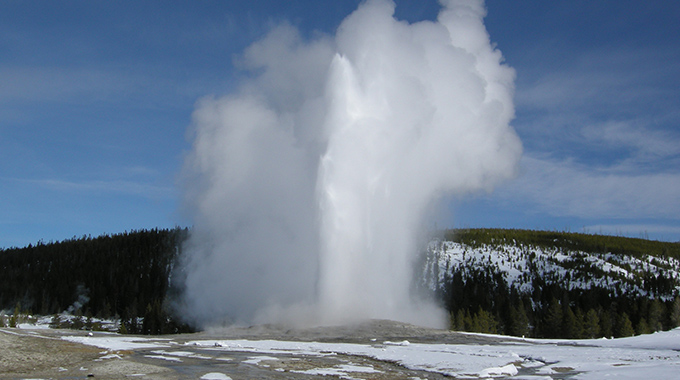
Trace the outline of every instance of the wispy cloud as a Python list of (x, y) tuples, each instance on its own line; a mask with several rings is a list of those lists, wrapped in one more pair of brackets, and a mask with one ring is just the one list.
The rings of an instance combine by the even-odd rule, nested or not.
[[(577, 55), (558, 63), (550, 62), (532, 62), (531, 71), (518, 71), (518, 90), (516, 100), (519, 107), (548, 110), (553, 112), (597, 109), (603, 107), (610, 107), (608, 114), (622, 104), (626, 104), (638, 111), (647, 109), (647, 103), (656, 103), (659, 109), (668, 109), (669, 102), (678, 101), (674, 97), (676, 90), (668, 78), (677, 77), (680, 73), (680, 67), (674, 63), (680, 58), (677, 51), (663, 49), (662, 47), (646, 48), (622, 46), (582, 51)], [(617, 110), (614, 114), (630, 113), (631, 108)]]
[(680, 135), (676, 131), (652, 129), (648, 126), (649, 120), (633, 120), (631, 121), (608, 121), (599, 124), (586, 126), (581, 129), (582, 137), (590, 144), (607, 149), (626, 148), (630, 149), (632, 158), (641, 161), (650, 161), (672, 159), (678, 159), (680, 155)]
[(680, 219), (680, 198), (677, 193), (680, 188), (680, 173), (661, 172), (657, 173), (638, 172), (634, 173), (621, 173), (615, 170), (589, 167), (575, 163), (571, 160), (555, 161), (545, 158), (526, 156), (522, 162), (523, 174), (501, 196), (512, 198), (556, 216), (567, 216), (585, 218), (666, 218), (674, 220)]
[(127, 195), (134, 195), (156, 200), (173, 199), (177, 196), (175, 187), (157, 185), (137, 181), (123, 180), (69, 180), (49, 178), (37, 179), (13, 178), (0, 178), (3, 182), (11, 182), (40, 187), (55, 191), (71, 192), (76, 193), (104, 194), (111, 193)]
[[(607, 229), (597, 220), (648, 218), (657, 229), (668, 228), (675, 232), (677, 227), (664, 225), (662, 219), (673, 221), (680, 220), (680, 136), (677, 129), (680, 117), (677, 107), (677, 86), (667, 79), (680, 77), (680, 68), (676, 65), (677, 51), (654, 47), (613, 46), (585, 51), (559, 62), (549, 61), (537, 62), (529, 72), (518, 69), (517, 110), (516, 126), (526, 146), (526, 155), (522, 162), (522, 174), (501, 197), (524, 205), (539, 212), (554, 216), (583, 218), (609, 232), (616, 232), (619, 226)], [(629, 225), (631, 230), (636, 230), (638, 226)]]

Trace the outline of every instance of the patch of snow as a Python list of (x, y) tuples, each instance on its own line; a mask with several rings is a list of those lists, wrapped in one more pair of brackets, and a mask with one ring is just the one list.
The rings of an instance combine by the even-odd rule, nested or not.
[(17, 325), (17, 328), (30, 330), (33, 329), (48, 329), (49, 327), (50, 326), (40, 324), (26, 323), (21, 323)]
[(255, 357), (250, 357), (246, 360), (243, 361), (243, 363), (257, 365), (259, 365), (260, 362), (265, 361), (278, 361), (279, 359), (275, 357), (267, 356), (257, 356)]
[(367, 366), (347, 365), (338, 365), (333, 367), (327, 368), (317, 368), (301, 371), (303, 370), (298, 371), (296, 370), (291, 372), (310, 375), (315, 376), (337, 376), (341, 378), (348, 379), (353, 379), (350, 375), (350, 373), (383, 373), (380, 371), (376, 370), (372, 367)]
[(166, 348), (169, 344), (158, 342), (164, 340), (162, 339), (141, 338), (113, 335), (104, 337), (102, 336), (93, 337), (87, 336), (63, 336), (61, 339), (72, 342), (79, 343), (106, 349), (113, 351), (142, 349), (147, 348)]
[(144, 355), (145, 357), (155, 359), (170, 361), (177, 362), (182, 362), (182, 360), (176, 357), (161, 355)]
[(122, 357), (116, 354), (109, 354), (102, 356), (99, 358), (94, 360), (97, 361), (101, 361), (109, 359), (122, 359)]
[(160, 350), (156, 350), (151, 352), (154, 354), (161, 355), (167, 355), (181, 357), (200, 359), (214, 359), (210, 356), (208, 356), (202, 355), (187, 351), (170, 351)]
[(383, 373), (380, 371), (375, 369), (371, 366), (361, 366), (350, 364), (342, 364), (335, 367), (343, 371), (348, 372), (373, 373)]
[(477, 373), (476, 375), (481, 378), (493, 377), (510, 376), (514, 376), (518, 374), (518, 368), (513, 364), (509, 364), (502, 367), (494, 367), (485, 369)]
[(407, 340), (406, 340), (399, 342), (395, 342), (387, 341), (383, 342), (384, 345), (401, 346), (406, 346), (410, 345), (410, 342)]
[(231, 378), (225, 374), (217, 372), (212, 372), (204, 375), (200, 377), (200, 379), (205, 380), (231, 380)]

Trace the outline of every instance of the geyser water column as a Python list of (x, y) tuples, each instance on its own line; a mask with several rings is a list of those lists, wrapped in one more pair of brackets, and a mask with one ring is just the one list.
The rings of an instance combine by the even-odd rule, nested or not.
[(384, 318), (430, 325), (442, 324), (443, 312), (415, 298), (411, 291), (414, 258), (419, 250), (417, 238), (427, 208), (444, 198), (492, 188), (498, 182), (514, 175), (522, 146), (509, 123), (514, 113), (512, 99), (514, 70), (502, 64), (501, 52), (493, 48), (483, 24), (484, 2), (473, 0), (444, 1), (437, 22), (425, 21), (411, 24), (393, 18), (395, 4), (387, 0), (368, 0), (342, 22), (335, 36), (304, 42), (293, 27), (283, 25), (246, 50), (242, 62), (254, 72), (237, 93), (222, 99), (204, 99), (194, 114), (194, 145), (185, 163), (185, 194), (195, 222), (182, 268), (185, 279), (184, 305), (189, 318), (203, 324), (224, 320), (255, 322), (307, 321), (313, 323), (335, 323), (367, 318)]
[(393, 19), (394, 4), (384, 1), (369, 1), (343, 22), (336, 35), (337, 52), (331, 64), (327, 91), (329, 109), (325, 127), (328, 138), (327, 150), (321, 161), (318, 183), (321, 217), (320, 304), (326, 320), (365, 317), (395, 319), (424, 324), (436, 324), (436, 312), (414, 299), (410, 289), (414, 254), (418, 251), (417, 238), (421, 220), (429, 204), (447, 194), (461, 194), (491, 187), (498, 181), (513, 175), (522, 145), (508, 124), (513, 116), (513, 70), (501, 64), (502, 55), (492, 47), (482, 22), (485, 11), (481, 1), (448, 1), (439, 16), (438, 22), (405, 23)]

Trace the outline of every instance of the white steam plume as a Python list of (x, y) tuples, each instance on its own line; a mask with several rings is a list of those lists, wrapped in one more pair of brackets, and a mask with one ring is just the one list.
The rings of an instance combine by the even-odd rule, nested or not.
[(189, 256), (185, 265), (185, 306), (190, 318), (202, 325), (226, 318), (238, 322), (276, 322), (288, 318), (317, 323), (335, 323), (361, 318), (384, 318), (431, 325), (441, 323), (439, 310), (413, 299), (411, 290), (412, 262), (418, 250), (416, 238), (426, 209), (443, 197), (490, 189), (498, 182), (513, 175), (522, 147), (509, 123), (514, 113), (512, 99), (514, 70), (502, 64), (502, 54), (491, 46), (483, 21), (485, 13), (483, 1), (445, 0), (437, 22), (408, 23), (393, 19), (394, 3), (386, 0), (369, 0), (343, 21), (335, 36), (304, 42), (292, 26), (282, 25), (244, 52), (243, 66), (258, 73), (234, 95), (220, 99), (203, 99), (194, 114), (194, 145), (185, 165), (186, 195), (195, 223), (188, 246)]

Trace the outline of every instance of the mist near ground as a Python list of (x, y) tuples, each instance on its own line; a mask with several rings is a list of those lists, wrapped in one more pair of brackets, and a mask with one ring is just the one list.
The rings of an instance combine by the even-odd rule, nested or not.
[(413, 263), (418, 252), (424, 217), (444, 199), (490, 190), (499, 182), (514, 176), (522, 145), (509, 124), (514, 115), (513, 96), (514, 71), (503, 63), (502, 54), (491, 43), (483, 23), (485, 12), (483, 1), (444, 1), (437, 20), (411, 23), (394, 19), (394, 3), (387, 0), (367, 1), (345, 19), (334, 34), (305, 39), (293, 25), (281, 24), (244, 51), (238, 62), (249, 74), (235, 93), (222, 97), (206, 97), (197, 104), (190, 132), (194, 144), (186, 157), (182, 180), (186, 204), (194, 223), (180, 272), (184, 290), (181, 306), (186, 318), (197, 324), (248, 323), (338, 324), (364, 319), (383, 318), (431, 326), (443, 326), (445, 314), (435, 303), (412, 292)]

